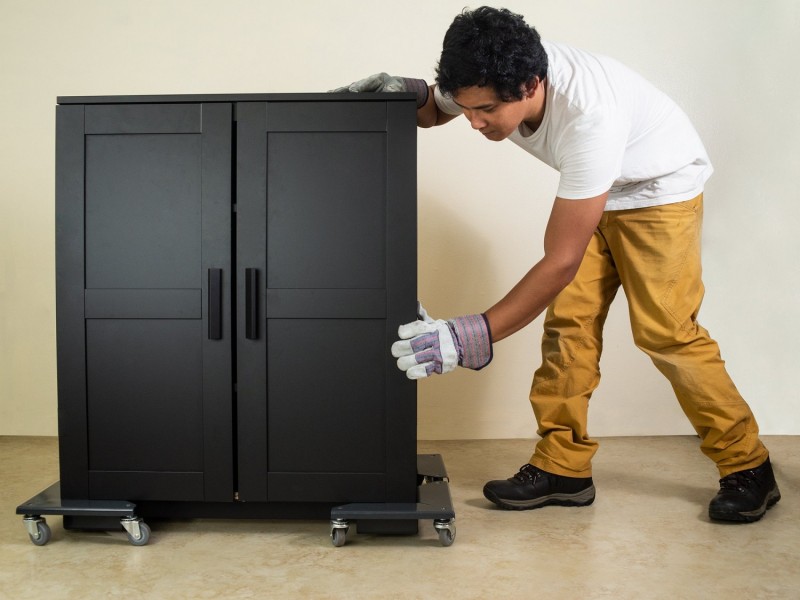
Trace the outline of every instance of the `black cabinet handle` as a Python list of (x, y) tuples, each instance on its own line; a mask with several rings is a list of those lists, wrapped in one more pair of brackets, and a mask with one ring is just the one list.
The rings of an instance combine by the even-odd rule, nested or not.
[(258, 269), (254, 268), (247, 268), (245, 280), (246, 288), (245, 292), (246, 300), (245, 313), (246, 311), (246, 338), (252, 340), (258, 339)]
[(222, 269), (210, 268), (208, 271), (208, 339), (213, 340), (222, 340)]

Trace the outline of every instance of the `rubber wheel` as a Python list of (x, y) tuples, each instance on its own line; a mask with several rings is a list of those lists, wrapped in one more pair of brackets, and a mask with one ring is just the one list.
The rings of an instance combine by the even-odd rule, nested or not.
[(35, 537), (29, 535), (32, 543), (37, 546), (44, 546), (50, 541), (51, 537), (51, 529), (43, 519), (37, 523), (38, 538), (33, 538)]
[(139, 525), (140, 535), (138, 539), (129, 533), (126, 532), (130, 543), (135, 546), (144, 546), (149, 542), (151, 531), (148, 525), (144, 522), (140, 522)]
[(439, 540), (442, 546), (449, 547), (454, 543), (455, 537), (455, 529), (451, 530), (447, 529), (439, 529), (438, 532)]
[(331, 533), (332, 543), (334, 547), (341, 547), (345, 545), (346, 541), (347, 530), (342, 528), (335, 528)]

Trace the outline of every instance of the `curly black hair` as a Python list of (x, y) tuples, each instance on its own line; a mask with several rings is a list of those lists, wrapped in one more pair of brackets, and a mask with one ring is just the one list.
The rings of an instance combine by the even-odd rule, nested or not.
[(460, 89), (473, 86), (491, 86), (502, 101), (520, 100), (523, 96), (523, 86), (537, 77), (541, 80), (547, 75), (548, 60), (539, 35), (535, 28), (526, 24), (523, 17), (508, 10), (484, 6), (471, 11), (466, 9), (456, 17), (445, 34), (442, 53), (436, 72), (436, 81), (443, 94), (451, 96)]

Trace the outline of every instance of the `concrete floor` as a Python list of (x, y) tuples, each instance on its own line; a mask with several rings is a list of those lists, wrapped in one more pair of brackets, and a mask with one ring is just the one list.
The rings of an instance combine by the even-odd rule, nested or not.
[(718, 488), (714, 466), (700, 454), (695, 437), (605, 438), (594, 464), (597, 501), (586, 508), (549, 507), (524, 513), (494, 510), (480, 493), (485, 480), (511, 476), (530, 454), (529, 440), (419, 442), (419, 452), (442, 454), (448, 468), (459, 527), (452, 547), (441, 547), (430, 522), (421, 522), (419, 536), (395, 537), (349, 534), (346, 547), (334, 549), (328, 537), (328, 522), (208, 520), (153, 523), (150, 545), (131, 547), (123, 532), (65, 532), (60, 517), (49, 517), (54, 539), (43, 548), (32, 545), (14, 508), (58, 478), (56, 439), (48, 438), (0, 437), (0, 599), (186, 598), (459, 598), (629, 598), (633, 599), (800, 598), (800, 437), (766, 437), (783, 498), (760, 522), (748, 525), (713, 524), (707, 519), (707, 504)]

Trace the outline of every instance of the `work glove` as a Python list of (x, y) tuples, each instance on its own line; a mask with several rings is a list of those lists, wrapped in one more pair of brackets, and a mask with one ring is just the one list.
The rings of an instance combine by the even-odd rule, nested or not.
[(420, 79), (409, 78), (392, 76), (385, 73), (378, 73), (350, 84), (330, 91), (334, 93), (351, 92), (414, 92), (417, 96), (417, 108), (421, 108), (427, 102), (429, 91), (428, 85), (424, 80)]
[(421, 379), (434, 373), (443, 374), (452, 371), (457, 366), (478, 370), (486, 366), (492, 360), (492, 342), (488, 322), (483, 314), (464, 316), (445, 321), (431, 319), (420, 304), (419, 309), (419, 320), (399, 326), (398, 333), (400, 340), (394, 343), (391, 348), (392, 355), (398, 359), (397, 366), (411, 379)]

